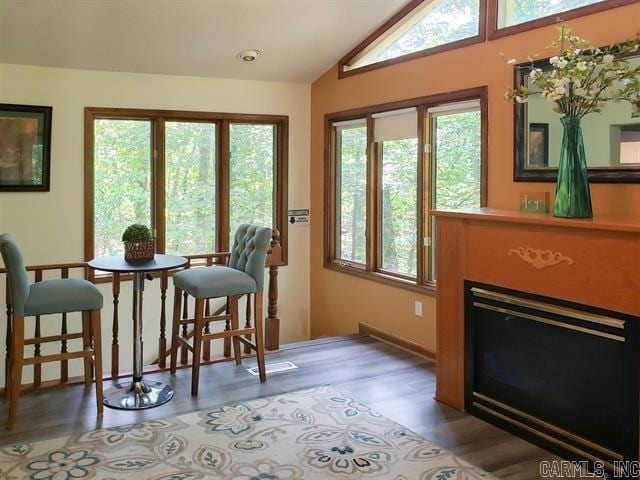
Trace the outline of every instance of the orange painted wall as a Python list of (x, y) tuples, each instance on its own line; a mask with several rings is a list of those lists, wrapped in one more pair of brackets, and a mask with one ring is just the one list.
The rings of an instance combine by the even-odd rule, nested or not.
[[(489, 207), (517, 209), (520, 191), (553, 191), (553, 184), (513, 183), (513, 106), (503, 99), (504, 92), (512, 83), (512, 72), (500, 57), (500, 52), (523, 61), (529, 53), (545, 53), (544, 48), (556, 34), (555, 28), (551, 26), (407, 62), (338, 80), (336, 65), (312, 85), (311, 102), (311, 208), (314, 219), (311, 225), (311, 333), (313, 337), (357, 332), (358, 322), (365, 322), (419, 344), (435, 352), (435, 299), (323, 268), (323, 155), (324, 145), (323, 118), (326, 113), (486, 85), (489, 90), (489, 142), (488, 203)], [(582, 17), (568, 22), (577, 34), (600, 46), (632, 38), (640, 28), (640, 3)], [(640, 185), (592, 185), (592, 195), (595, 213), (640, 214)], [(414, 300), (423, 301), (423, 318), (414, 316)]]

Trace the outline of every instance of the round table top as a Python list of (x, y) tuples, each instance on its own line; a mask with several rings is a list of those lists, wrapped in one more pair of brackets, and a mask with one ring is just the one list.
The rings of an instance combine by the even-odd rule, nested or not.
[(124, 255), (118, 255), (96, 258), (88, 262), (88, 266), (93, 269), (111, 272), (129, 273), (134, 272), (150, 272), (174, 269), (184, 266), (188, 261), (185, 257), (170, 255), (156, 254), (153, 260), (143, 262), (129, 263), (124, 260)]

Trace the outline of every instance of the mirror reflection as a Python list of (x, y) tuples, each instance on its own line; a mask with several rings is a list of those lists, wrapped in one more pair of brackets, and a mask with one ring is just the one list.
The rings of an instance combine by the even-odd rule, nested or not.
[[(627, 102), (615, 103), (611, 102), (606, 105), (601, 113), (588, 115), (582, 119), (582, 128), (590, 176), (597, 176), (600, 171), (603, 175), (602, 180), (625, 181), (625, 175), (633, 181), (637, 181), (635, 170), (640, 171), (640, 118), (631, 118), (631, 105)], [(553, 105), (542, 97), (536, 95), (529, 97), (527, 104), (516, 106), (516, 143), (517, 141), (516, 177), (523, 180), (552, 181), (559, 163), (563, 131), (559, 114), (553, 111)], [(534, 89), (528, 77), (528, 69), (523, 69), (520, 81)], [(631, 59), (631, 64), (640, 65), (640, 55)], [(542, 68), (549, 64), (547, 60), (541, 63)], [(537, 171), (541, 177), (535, 177)], [(625, 173), (630, 171), (630, 176)]]

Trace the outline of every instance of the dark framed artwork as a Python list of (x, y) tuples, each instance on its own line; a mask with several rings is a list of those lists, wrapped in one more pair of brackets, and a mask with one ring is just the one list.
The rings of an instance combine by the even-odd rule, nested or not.
[(52, 107), (8, 104), (0, 104), (0, 191), (50, 191), (50, 155)]
[(529, 130), (529, 152), (528, 167), (549, 167), (549, 123), (531, 123)]

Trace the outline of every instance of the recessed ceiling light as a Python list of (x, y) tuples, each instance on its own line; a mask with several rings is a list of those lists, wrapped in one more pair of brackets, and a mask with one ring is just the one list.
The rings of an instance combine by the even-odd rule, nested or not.
[(248, 63), (254, 62), (258, 57), (261, 53), (262, 52), (256, 49), (247, 49), (249, 50), (244, 50), (238, 53), (237, 58), (241, 61)]

